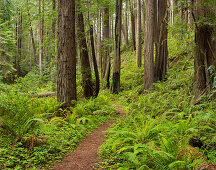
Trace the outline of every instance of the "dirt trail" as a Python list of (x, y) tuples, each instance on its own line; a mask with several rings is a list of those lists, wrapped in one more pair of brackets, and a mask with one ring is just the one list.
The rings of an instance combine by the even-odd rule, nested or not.
[[(96, 130), (92, 133), (88, 135), (86, 139), (78, 145), (78, 146), (72, 153), (65, 157), (63, 159), (61, 162), (56, 164), (53, 168), (53, 170), (89, 170), (93, 169), (94, 164), (98, 161), (98, 155), (97, 155), (99, 147), (101, 146), (105, 139), (104, 136), (104, 131), (106, 131), (114, 122), (114, 120), (112, 120), (108, 122), (101, 126)], [(125, 113), (123, 110), (120, 106), (113, 106), (116, 108), (116, 112), (120, 113), (123, 117)]]

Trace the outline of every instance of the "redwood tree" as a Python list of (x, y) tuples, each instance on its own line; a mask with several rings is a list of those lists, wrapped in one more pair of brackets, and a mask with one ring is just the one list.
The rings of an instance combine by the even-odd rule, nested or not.
[(142, 50), (141, 45), (141, 2), (140, 0), (136, 0), (137, 8), (137, 25), (136, 29), (137, 27), (136, 36), (136, 50), (137, 66), (140, 67), (141, 67), (142, 63), (142, 59), (141, 50)]
[(146, 90), (152, 87), (152, 85), (154, 81), (154, 67), (153, 56), (153, 52), (154, 46), (153, 48), (154, 36), (154, 4), (152, 0), (146, 0), (146, 17), (145, 34), (145, 46), (144, 63), (144, 89)]
[(131, 20), (131, 30), (132, 36), (131, 34), (132, 40), (132, 50), (135, 51), (136, 49), (135, 33), (135, 19), (134, 8), (134, 4), (133, 0), (131, 1), (133, 2), (129, 1), (131, 2), (130, 5)]
[(158, 2), (158, 12), (157, 23), (158, 27), (157, 31), (158, 31), (156, 35), (157, 35), (157, 47), (155, 61), (155, 80), (158, 81), (158, 80), (160, 81), (164, 79), (167, 71), (167, 67), (168, 51), (167, 40), (168, 32), (167, 27), (168, 19), (167, 0), (160, 0), (160, 2)]
[(112, 92), (117, 94), (119, 92), (120, 88), (120, 72), (121, 60), (120, 55), (121, 37), (121, 28), (122, 8), (122, 0), (116, 0), (116, 13), (115, 30), (115, 40), (114, 57), (113, 74), (113, 81)]
[[(215, 22), (215, 21), (211, 19), (216, 15), (215, 11), (213, 9), (212, 10), (210, 5), (204, 3), (204, 0), (197, 0), (196, 3), (196, 20), (197, 22), (195, 30), (195, 44), (196, 42), (194, 61), (194, 94), (197, 96), (204, 92), (204, 91), (208, 91), (211, 89), (212, 85), (212, 81), (210, 77), (208, 69), (211, 65), (216, 66), (216, 59), (215, 61), (216, 53), (216, 47), (215, 34), (216, 32), (214, 27), (212, 23), (210, 22)], [(208, 20), (208, 17), (210, 17), (210, 20)]]
[(71, 101), (77, 99), (76, 84), (76, 62), (75, 29), (75, 0), (58, 0), (58, 61), (58, 69), (57, 90), (57, 98), (58, 102), (62, 102), (63, 103), (63, 107), (67, 107), (71, 106)]
[(82, 80), (82, 86), (84, 90), (84, 96), (85, 98), (89, 98), (93, 96), (93, 88), (91, 71), (89, 58), (87, 45), (86, 41), (85, 30), (83, 14), (81, 10), (80, 2), (79, 0), (77, 6), (79, 13), (78, 11), (77, 26), (77, 34), (79, 41), (78, 39), (79, 45), (81, 66)]
[(102, 50), (103, 56), (102, 68), (101, 75), (102, 79), (105, 79), (106, 77), (106, 73), (108, 68), (106, 67), (109, 67), (109, 48), (108, 44), (109, 38), (110, 34), (109, 36), (110, 31), (109, 28), (110, 28), (109, 19), (109, 5), (106, 5), (104, 8), (103, 25), (103, 52)]

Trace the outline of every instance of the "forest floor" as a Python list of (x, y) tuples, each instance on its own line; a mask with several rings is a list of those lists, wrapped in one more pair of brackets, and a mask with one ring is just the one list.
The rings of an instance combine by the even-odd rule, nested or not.
[[(53, 168), (53, 170), (61, 170), (59, 169), (68, 170), (72, 170), (70, 169), (79, 170), (87, 170), (94, 169), (94, 165), (98, 162), (98, 154), (99, 148), (103, 143), (105, 141), (105, 137), (106, 131), (115, 121), (116, 120), (110, 120), (101, 126), (93, 132), (86, 137), (78, 146), (74, 151), (67, 156), (63, 158), (61, 162), (57, 163)], [(119, 113), (122, 117), (126, 117), (125, 112), (122, 108), (122, 107), (118, 105), (113, 105), (116, 109), (116, 113)]]

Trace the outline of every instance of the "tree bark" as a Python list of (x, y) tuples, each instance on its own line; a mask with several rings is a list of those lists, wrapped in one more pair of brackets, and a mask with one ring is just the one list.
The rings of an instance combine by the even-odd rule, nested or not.
[(76, 81), (76, 58), (75, 25), (75, 0), (58, 0), (58, 70), (57, 91), (57, 101), (63, 103), (63, 107), (69, 107), (72, 105), (71, 102), (73, 100), (77, 100)]
[(16, 62), (16, 66), (17, 76), (20, 77), (21, 75), (21, 68), (20, 63), (22, 55), (22, 29), (23, 19), (22, 12), (19, 12), (18, 15), (18, 20), (17, 35), (17, 48), (18, 56)]
[(98, 9), (97, 24), (97, 55), (98, 65), (101, 69), (102, 63), (101, 48), (101, 14), (100, 9)]
[(182, 20), (183, 20), (184, 12), (183, 7), (183, 3), (184, 2), (180, 1), (178, 3), (179, 14), (179, 18)]
[(125, 43), (127, 47), (129, 45), (128, 40), (128, 17), (127, 13), (128, 7), (128, 3), (126, 0), (125, 5), (126, 5), (125, 8), (125, 12), (124, 23), (125, 37)]
[(130, 5), (131, 21), (131, 26), (132, 40), (132, 48), (134, 52), (136, 49), (135, 33), (135, 20), (134, 11), (133, 4), (133, 0), (132, 1), (132, 3)]
[[(56, 32), (56, 18), (53, 18), (52, 25), (52, 35), (54, 39), (55, 42)], [(54, 13), (56, 10), (56, 0), (52, 0), (53, 10)]]
[(43, 28), (43, 23), (41, 13), (41, 0), (39, 0), (39, 17), (40, 15), (39, 24), (39, 73), (42, 74), (42, 67), (43, 53), (43, 30), (42, 26)]
[(84, 90), (84, 96), (85, 98), (89, 98), (93, 96), (93, 87), (91, 71), (90, 63), (89, 58), (87, 45), (86, 40), (85, 32), (84, 21), (83, 14), (80, 9), (80, 1), (78, 1), (78, 5), (77, 6), (79, 13), (78, 12), (77, 30), (77, 35), (79, 40), (80, 54), (81, 67), (82, 79), (82, 86)]
[(142, 63), (142, 59), (141, 50), (142, 52), (141, 43), (141, 4), (140, 0), (136, 0), (137, 8), (137, 25), (136, 29), (137, 27), (136, 36), (136, 52), (137, 66), (140, 67), (141, 67)]
[(103, 58), (102, 69), (102, 73), (101, 75), (103, 80), (105, 79), (107, 67), (108, 67), (109, 55), (109, 48), (108, 44), (109, 38), (109, 6), (105, 6), (104, 10), (103, 29)]
[(144, 63), (144, 89), (147, 90), (151, 88), (154, 81), (154, 69), (153, 54), (154, 32), (154, 4), (152, 0), (146, 0), (146, 18), (145, 35), (145, 46)]
[(32, 26), (30, 13), (29, 8), (29, 4), (28, 0), (27, 1), (28, 14), (29, 20), (29, 27), (30, 35), (32, 44), (34, 59), (34, 60), (36, 66), (38, 62), (36, 61), (38, 61), (37, 58), (37, 54), (36, 50), (37, 52), (36, 47), (34, 37), (33, 29)]
[(185, 8), (184, 12), (185, 18), (185, 24), (188, 24), (188, 0), (186, 0), (185, 5), (184, 9)]
[(142, 20), (141, 18), (143, 25), (142, 23), (141, 29), (144, 34), (145, 30), (145, 0), (143, 0), (142, 5), (142, 11), (141, 9), (142, 13)]
[(174, 22), (174, 0), (170, 0), (170, 25), (173, 26)]
[(100, 82), (98, 69), (96, 57), (95, 53), (94, 40), (93, 34), (94, 36), (93, 29), (93, 25), (90, 25), (90, 38), (92, 50), (92, 56), (94, 69), (95, 73), (96, 83), (94, 95), (94, 97), (97, 97), (99, 93), (100, 86)]
[(188, 0), (189, 5), (188, 14), (188, 22), (189, 24), (193, 24), (193, 15), (192, 17), (193, 13), (192, 15), (193, 12), (194, 0)]
[[(214, 37), (216, 32), (214, 27), (211, 25), (205, 22), (205, 23), (196, 24), (195, 35), (195, 44), (196, 42), (194, 61), (194, 86), (193, 92), (195, 96), (197, 96), (201, 94), (204, 90), (209, 91), (211, 90), (213, 81), (211, 80), (210, 75), (208, 69), (211, 65), (216, 66), (216, 59), (215, 61), (216, 53), (216, 42), (213, 37)], [(215, 15), (215, 11), (214, 11), (207, 6), (203, 4), (204, 0), (197, 0), (196, 4), (197, 8), (196, 15), (196, 20), (202, 22), (203, 19), (206, 19), (206, 16), (212, 15), (213, 16)]]
[(115, 40), (114, 57), (113, 74), (113, 81), (112, 92), (116, 94), (118, 94), (118, 93), (120, 89), (120, 73), (121, 59), (120, 55), (121, 37), (121, 28), (122, 8), (122, 0), (116, 0), (116, 13), (115, 30)]
[(167, 65), (168, 51), (167, 40), (168, 32), (167, 28), (168, 18), (168, 12), (167, 8), (168, 8), (166, 0), (160, 0), (160, 3), (158, 3), (158, 40), (158, 49), (156, 54), (155, 65), (155, 81), (160, 81), (164, 80), (167, 70)]

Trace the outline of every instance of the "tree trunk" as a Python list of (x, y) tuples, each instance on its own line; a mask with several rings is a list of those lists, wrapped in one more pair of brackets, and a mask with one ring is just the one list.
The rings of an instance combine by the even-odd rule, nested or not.
[(123, 21), (124, 21), (124, 15), (122, 15), (122, 24), (121, 28), (122, 36), (121, 37), (124, 37), (125, 42), (124, 40), (123, 42), (123, 38), (121, 40), (121, 44), (125, 44), (124, 43), (126, 44), (126, 32)]
[(183, 2), (181, 1), (180, 0), (178, 4), (179, 12), (179, 18), (183, 21), (184, 12), (183, 7)]
[(79, 13), (78, 12), (77, 30), (77, 35), (79, 40), (80, 54), (81, 67), (82, 79), (82, 86), (84, 90), (84, 96), (85, 98), (89, 98), (93, 96), (93, 87), (91, 71), (89, 58), (87, 45), (86, 40), (85, 32), (84, 21), (83, 15), (81, 11), (80, 10), (80, 1), (79, 1), (77, 6)]
[(100, 9), (98, 9), (97, 24), (97, 55), (98, 65), (101, 69), (102, 63), (101, 48), (101, 14)]
[(107, 43), (108, 43), (109, 39), (109, 6), (107, 6), (104, 8), (103, 29), (103, 58), (102, 69), (102, 73), (101, 75), (103, 80), (105, 77), (106, 71), (108, 63), (109, 49), (109, 47)]
[(63, 105), (64, 107), (68, 107), (72, 105), (71, 102), (73, 100), (77, 100), (76, 81), (76, 58), (75, 25), (75, 0), (58, 0), (58, 70), (57, 91), (57, 98), (58, 102), (64, 103)]
[(133, 4), (133, 0), (132, 1), (132, 3), (130, 5), (131, 21), (131, 25), (132, 39), (132, 48), (134, 52), (136, 49), (135, 33), (135, 20), (134, 11)]
[(188, 1), (186, 0), (185, 9), (185, 15), (184, 13), (185, 17), (185, 24), (188, 24)]
[(152, 0), (146, 0), (146, 17), (145, 34), (145, 46), (144, 63), (144, 89), (147, 90), (152, 87), (152, 85), (154, 81), (154, 66), (153, 57), (153, 53), (154, 31), (154, 4)]
[(174, 22), (174, 2), (173, 1), (175, 0), (170, 0), (170, 25), (173, 26)]
[(36, 66), (37, 64), (37, 57), (36, 50), (37, 52), (34, 38), (33, 30), (32, 26), (30, 13), (29, 8), (29, 4), (28, 0), (27, 1), (28, 14), (29, 20), (29, 28), (32, 45), (34, 58), (35, 64)]
[(156, 54), (155, 65), (155, 81), (162, 81), (165, 77), (167, 70), (167, 63), (168, 53), (167, 38), (168, 32), (167, 28), (168, 18), (167, 1), (165, 0), (160, 0), (160, 3), (158, 3), (158, 24), (159, 32), (158, 37), (159, 40), (158, 45), (158, 50)]
[(125, 8), (125, 12), (124, 23), (125, 37), (125, 41), (127, 47), (129, 45), (128, 40), (128, 14), (127, 16), (128, 4), (126, 0), (125, 5), (126, 5)]
[(113, 81), (112, 92), (116, 94), (119, 92), (120, 88), (120, 72), (121, 60), (120, 55), (121, 37), (121, 28), (122, 8), (122, 0), (116, 0), (116, 13), (115, 30), (115, 40), (114, 57), (113, 74)]
[[(43, 53), (43, 27), (42, 29), (43, 25), (42, 16), (40, 16), (39, 25), (39, 73), (42, 74), (42, 67)], [(39, 15), (41, 15), (41, 0), (39, 0)]]
[(144, 33), (145, 31), (145, 0), (143, 0), (142, 5), (142, 11), (141, 9), (142, 13), (142, 21), (143, 25), (141, 27), (142, 32)]
[[(51, 48), (53, 48), (53, 50), (51, 50), (51, 54), (49, 55), (47, 55), (47, 61), (50, 62), (50, 59), (53, 58), (54, 58), (54, 57), (56, 53), (56, 32), (57, 34), (56, 27), (56, 18), (57, 17), (53, 16), (52, 23), (52, 35)], [(52, 0), (52, 6), (53, 8), (52, 9), (54, 14), (56, 11), (56, 0)], [(50, 58), (48, 57), (52, 57)]]
[(96, 85), (95, 90), (94, 97), (97, 97), (99, 93), (100, 86), (100, 82), (98, 69), (96, 57), (95, 53), (94, 40), (93, 34), (94, 36), (93, 29), (93, 25), (90, 25), (90, 36), (92, 51), (92, 55), (94, 70), (95, 71)]
[(193, 15), (192, 17), (193, 13), (192, 15), (193, 12), (194, 0), (188, 0), (189, 5), (188, 14), (188, 22), (189, 24), (193, 24)]
[[(56, 19), (54, 16), (52, 23), (52, 35), (55, 42), (56, 32)], [(54, 13), (56, 10), (56, 0), (52, 0), (53, 10)]]
[(158, 36), (159, 29), (158, 26), (158, 7), (157, 9), (158, 5), (158, 0), (153, 0), (153, 9), (154, 17), (153, 15), (154, 25), (153, 29), (154, 31), (154, 35), (153, 33), (154, 37), (154, 40), (156, 51), (157, 54), (158, 47), (157, 49), (159, 39)]
[(17, 75), (19, 78), (21, 75), (21, 70), (20, 63), (22, 55), (22, 19), (23, 21), (22, 17), (23, 19), (22, 14), (22, 12), (19, 12), (18, 15), (18, 21), (17, 36), (17, 46), (18, 56), (16, 61), (16, 65)]
[[(212, 81), (210, 77), (208, 69), (211, 65), (216, 66), (216, 59), (215, 61), (216, 53), (216, 42), (213, 37), (214, 37), (216, 32), (213, 26), (212, 25), (208, 25), (208, 23), (201, 23), (198, 25), (196, 25), (195, 34), (195, 44), (196, 42), (194, 61), (194, 87), (193, 92), (195, 96), (197, 96), (201, 94), (204, 90), (209, 91), (211, 90), (212, 86)], [(198, 22), (202, 22), (202, 21), (205, 17), (210, 15), (215, 16), (215, 11), (211, 10), (208, 6), (203, 5), (204, 0), (197, 0), (197, 9), (196, 14), (197, 20)]]
[(142, 59), (141, 50), (142, 52), (141, 43), (141, 4), (140, 0), (136, 0), (137, 4), (136, 2), (137, 6), (137, 25), (136, 29), (137, 27), (136, 36), (136, 50), (137, 66), (140, 67), (141, 67), (142, 63)]
[(109, 16), (110, 18), (109, 11), (109, 6), (107, 6), (104, 8), (104, 12), (103, 29), (103, 60), (102, 69), (102, 73), (101, 75), (103, 80), (108, 80), (106, 86), (107, 88), (109, 84), (109, 72), (106, 72), (109, 70), (110, 62), (109, 64), (110, 58), (109, 54), (110, 48), (108, 44), (109, 42), (110, 33), (109, 35), (110, 32), (109, 27), (110, 29)]

